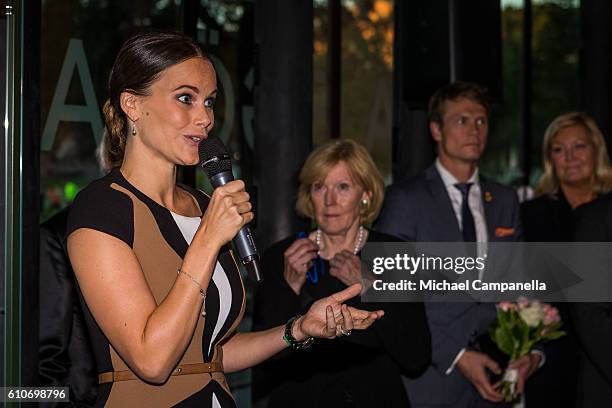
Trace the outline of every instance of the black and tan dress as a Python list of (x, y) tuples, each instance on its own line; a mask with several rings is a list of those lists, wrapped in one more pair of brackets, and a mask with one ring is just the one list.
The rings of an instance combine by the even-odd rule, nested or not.
[[(222, 345), (234, 332), (243, 314), (245, 300), (244, 289), (236, 263), (230, 250), (225, 248), (220, 252), (213, 276), (208, 288), (205, 304), (206, 315), (200, 317), (189, 345), (167, 382), (162, 385), (150, 384), (136, 377), (108, 340), (94, 319), (89, 309), (85, 307), (86, 319), (101, 380), (97, 406), (190, 407), (233, 407), (235, 404), (222, 370)], [(158, 305), (163, 301), (177, 278), (177, 271), (199, 224), (200, 217), (185, 217), (171, 212), (145, 195), (129, 183), (122, 175), (118, 168), (104, 177), (93, 182), (78, 195), (71, 209), (66, 236), (80, 228), (89, 228), (103, 232), (123, 241), (132, 248), (141, 266), (148, 284)], [(181, 186), (196, 199), (203, 214), (209, 201), (207, 196), (196, 190)]]

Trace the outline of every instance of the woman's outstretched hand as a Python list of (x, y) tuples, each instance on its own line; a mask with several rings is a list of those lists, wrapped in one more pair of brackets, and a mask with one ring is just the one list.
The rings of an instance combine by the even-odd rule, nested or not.
[(341, 291), (319, 300), (312, 304), (307, 313), (296, 321), (293, 328), (293, 336), (299, 341), (303, 340), (309, 337), (326, 338), (330, 339), (343, 335), (349, 335), (353, 329), (360, 330), (367, 329), (373, 323), (384, 315), (384, 311), (380, 310), (371, 312), (348, 306), (343, 303), (359, 294), (361, 290), (361, 284), (356, 283)]

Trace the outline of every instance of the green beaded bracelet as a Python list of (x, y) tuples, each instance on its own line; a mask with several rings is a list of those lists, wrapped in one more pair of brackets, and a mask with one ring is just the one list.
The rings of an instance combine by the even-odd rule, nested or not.
[(285, 325), (285, 329), (283, 339), (289, 347), (295, 350), (302, 350), (307, 348), (311, 346), (314, 341), (314, 337), (309, 337), (302, 341), (298, 341), (293, 337), (292, 332), (292, 328), (294, 323), (297, 319), (301, 317), (301, 315), (296, 315), (288, 320)]

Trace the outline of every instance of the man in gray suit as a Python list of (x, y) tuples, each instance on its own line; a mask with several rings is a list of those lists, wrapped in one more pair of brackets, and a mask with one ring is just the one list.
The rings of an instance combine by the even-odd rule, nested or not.
[[(437, 160), (423, 172), (411, 179), (391, 185), (388, 189), (384, 206), (376, 226), (377, 230), (409, 241), (426, 242), (510, 242), (520, 240), (522, 234), (517, 196), (512, 189), (481, 178), (478, 172), (478, 162), (485, 148), (488, 130), (489, 99), (485, 89), (476, 84), (457, 82), (439, 89), (432, 97), (429, 106), (429, 125), (432, 136), (437, 145)], [(425, 304), (432, 337), (432, 363), (423, 375), (415, 379), (404, 379), (412, 407), (498, 407), (503, 405), (501, 394), (488, 379), (487, 371), (501, 373), (499, 365), (484, 353), (469, 348), (478, 335), (486, 333), (495, 316), (495, 305), (491, 303), (430, 303)], [(519, 369), (518, 390), (522, 392), (525, 379), (538, 367), (542, 355), (535, 353), (510, 364)]]

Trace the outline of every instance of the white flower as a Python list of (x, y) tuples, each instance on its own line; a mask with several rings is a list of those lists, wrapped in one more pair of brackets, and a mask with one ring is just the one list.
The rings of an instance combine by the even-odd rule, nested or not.
[(546, 314), (544, 309), (540, 302), (532, 302), (530, 305), (519, 310), (519, 314), (522, 320), (530, 327), (537, 327), (543, 320)]

